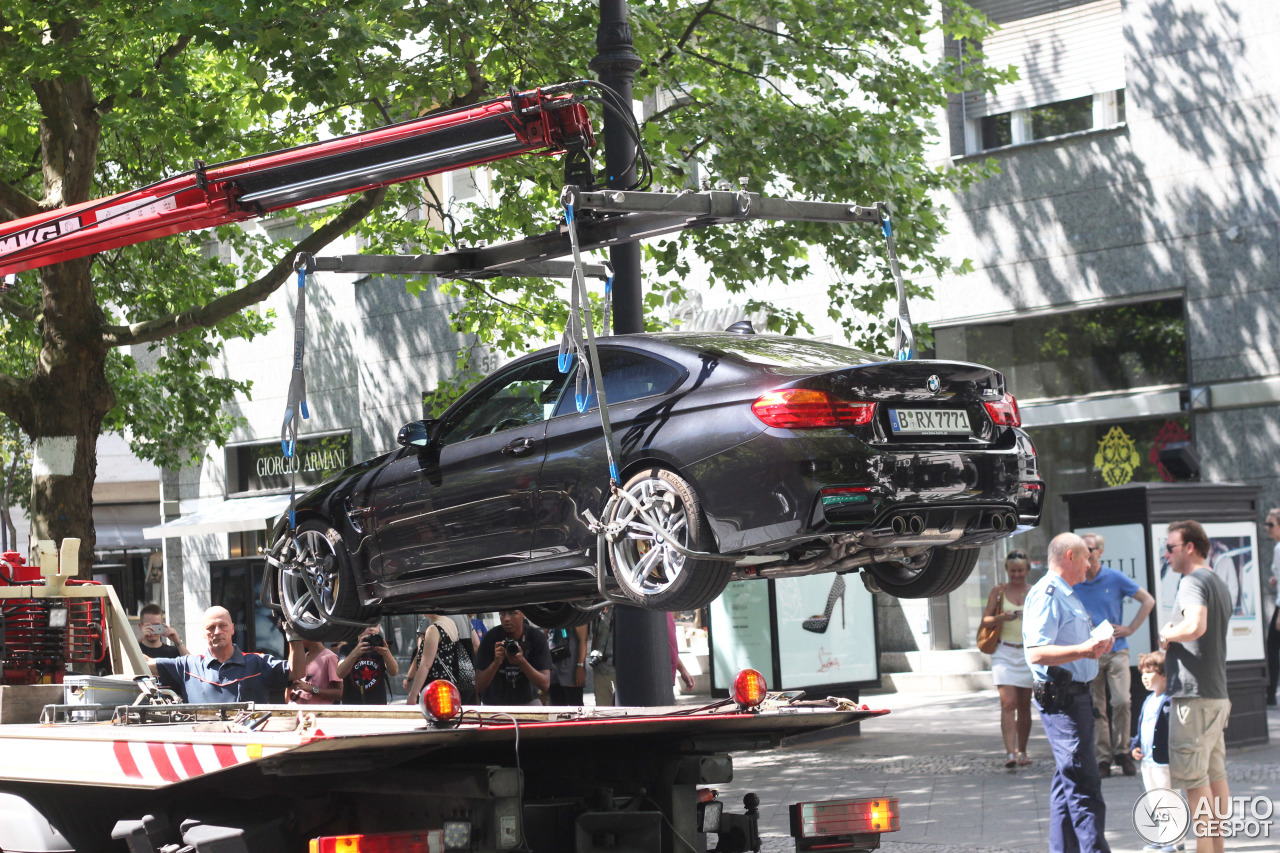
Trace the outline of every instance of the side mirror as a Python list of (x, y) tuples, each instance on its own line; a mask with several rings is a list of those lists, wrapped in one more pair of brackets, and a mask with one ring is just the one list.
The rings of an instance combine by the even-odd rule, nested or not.
[(409, 422), (401, 428), (397, 437), (397, 442), (402, 446), (408, 446), (425, 447), (430, 443), (432, 430), (437, 421), (432, 419)]

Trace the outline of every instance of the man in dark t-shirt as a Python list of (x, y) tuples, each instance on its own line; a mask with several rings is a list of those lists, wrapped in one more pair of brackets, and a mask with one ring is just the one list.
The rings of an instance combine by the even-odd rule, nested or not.
[(336, 671), (343, 680), (342, 704), (387, 704), (389, 700), (389, 679), (398, 674), (398, 663), (382, 636), (380, 626), (373, 626), (363, 631), (354, 647), (349, 643), (341, 644), (336, 650), (341, 660)]
[(139, 620), (140, 640), (143, 654), (151, 658), (170, 659), (189, 654), (175, 629), (166, 624), (163, 611), (157, 604), (149, 603), (141, 611)]
[(476, 687), (484, 705), (540, 705), (539, 692), (548, 690), (550, 683), (551, 657), (546, 636), (540, 630), (525, 624), (523, 612), (517, 610), (500, 610), (501, 625), (487, 631), (481, 640), (476, 659)]

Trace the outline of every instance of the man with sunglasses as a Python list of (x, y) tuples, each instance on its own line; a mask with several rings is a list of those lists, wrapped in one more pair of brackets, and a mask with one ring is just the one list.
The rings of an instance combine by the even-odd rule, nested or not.
[(1211, 798), (1226, 805), (1230, 800), (1225, 768), (1225, 729), (1230, 713), (1226, 673), (1226, 640), (1233, 600), (1226, 583), (1206, 564), (1211, 544), (1203, 527), (1196, 521), (1180, 521), (1169, 524), (1165, 549), (1171, 569), (1181, 576), (1172, 608), (1174, 619), (1160, 628), (1160, 647), (1166, 651), (1167, 691), (1172, 697), (1169, 738), (1170, 769), (1174, 784), (1185, 789), (1192, 816), (1191, 828), (1197, 838), (1197, 852), (1223, 851), (1223, 838), (1217, 835), (1217, 823), (1202, 818), (1215, 815)]
[[(1093, 706), (1101, 716), (1095, 720), (1095, 750), (1100, 776), (1110, 777), (1113, 757), (1125, 776), (1136, 776), (1137, 768), (1129, 752), (1130, 728), (1130, 656), (1127, 640), (1145, 621), (1155, 605), (1155, 598), (1126, 574), (1100, 564), (1106, 541), (1100, 533), (1084, 533), (1082, 537), (1088, 549), (1088, 566), (1085, 580), (1073, 587), (1089, 614), (1095, 627), (1106, 621), (1113, 626), (1115, 642), (1112, 650), (1098, 659), (1099, 673), (1091, 684)], [(1128, 624), (1122, 624), (1125, 598), (1133, 598), (1139, 603), (1139, 610)], [(1108, 686), (1110, 690), (1110, 703), (1106, 702)]]

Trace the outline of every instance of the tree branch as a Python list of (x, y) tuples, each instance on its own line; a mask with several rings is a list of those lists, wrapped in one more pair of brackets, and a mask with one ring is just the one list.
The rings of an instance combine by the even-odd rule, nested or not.
[(34, 322), (40, 317), (40, 310), (34, 306), (27, 304), (6, 293), (0, 293), (0, 309), (22, 320)]
[[(152, 64), (153, 70), (160, 71), (172, 60), (185, 50), (192, 40), (192, 35), (186, 34), (179, 38), (156, 58)], [(97, 112), (101, 115), (113, 110), (116, 95), (112, 94), (96, 104)], [(132, 100), (140, 99), (143, 95), (144, 90), (141, 84), (129, 93), (127, 97)]]
[(20, 190), (16, 186), (0, 180), (0, 208), (8, 213), (15, 219), (20, 219), (40, 213), (41, 209), (39, 202)]
[(210, 327), (251, 305), (264, 299), (282, 285), (293, 268), (293, 258), (300, 253), (314, 253), (345, 233), (373, 210), (384, 199), (386, 188), (378, 188), (364, 193), (337, 216), (300, 241), (265, 274), (239, 290), (223, 295), (204, 306), (125, 326), (106, 326), (103, 330), (103, 341), (109, 346), (118, 347), (161, 340), (198, 327)]
[(0, 414), (3, 414), (22, 426), (30, 421), (24, 416), (30, 403), (26, 382), (8, 374), (0, 373)]
[[(696, 12), (675, 44), (670, 47), (652, 64), (651, 68), (657, 68), (662, 66), (674, 56), (678, 50), (682, 49), (687, 42), (692, 36), (701, 20), (710, 13), (716, 0), (709, 0)], [(646, 76), (648, 72), (647, 68), (641, 76)]]

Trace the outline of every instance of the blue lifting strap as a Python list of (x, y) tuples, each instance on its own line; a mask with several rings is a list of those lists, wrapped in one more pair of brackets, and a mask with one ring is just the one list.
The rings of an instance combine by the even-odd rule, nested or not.
[[(293, 460), (298, 433), (298, 417), (310, 419), (306, 398), (306, 383), (304, 370), (306, 285), (308, 277), (314, 272), (314, 259), (310, 254), (300, 253), (294, 258), (294, 267), (297, 272), (297, 304), (295, 314), (295, 332), (293, 366), (288, 392), (281, 436), (283, 454), (286, 459)], [(296, 512), (294, 506), (296, 498), (296, 477), (299, 466), (295, 461), (291, 464), (289, 524), (290, 530), (296, 530)]]

